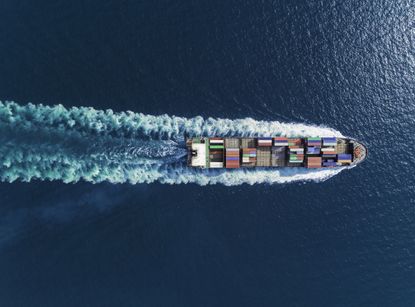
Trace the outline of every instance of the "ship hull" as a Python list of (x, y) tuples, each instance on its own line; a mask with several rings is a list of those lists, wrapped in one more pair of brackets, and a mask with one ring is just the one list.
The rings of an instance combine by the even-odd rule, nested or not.
[(350, 138), (328, 137), (286, 138), (288, 137), (260, 137), (256, 138), (238, 137), (229, 138), (215, 137), (198, 137), (196, 138), (187, 138), (186, 143), (188, 151), (188, 166), (199, 168), (223, 168), (232, 169), (239, 168), (290, 167), (323, 168), (351, 166), (361, 163), (367, 157), (367, 148), (362, 143)]

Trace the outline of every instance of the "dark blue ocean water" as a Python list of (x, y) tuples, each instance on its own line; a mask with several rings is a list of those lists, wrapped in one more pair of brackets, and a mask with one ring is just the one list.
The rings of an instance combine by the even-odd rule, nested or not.
[(157, 1), (20, 1), (2, 0), (0, 4), (0, 100), (93, 107), (97, 109), (129, 110), (142, 113), (231, 118), (251, 117), (260, 120), (275, 120), (326, 125), (365, 142), (371, 151), (367, 161), (324, 182), (226, 187), (216, 186), (144, 184), (130, 185), (48, 182), (0, 183), (0, 306), (370, 306), (415, 306), (415, 203), (415, 6), (413, 1)]

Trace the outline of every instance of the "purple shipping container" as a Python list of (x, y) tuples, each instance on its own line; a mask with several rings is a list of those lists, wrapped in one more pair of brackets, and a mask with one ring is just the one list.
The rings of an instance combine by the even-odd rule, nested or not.
[(323, 162), (323, 166), (336, 166), (336, 162)]
[(310, 147), (307, 148), (307, 153), (310, 154), (320, 154), (320, 148)]
[(338, 159), (343, 160), (350, 160), (352, 159), (352, 155), (350, 154), (339, 154), (338, 157)]

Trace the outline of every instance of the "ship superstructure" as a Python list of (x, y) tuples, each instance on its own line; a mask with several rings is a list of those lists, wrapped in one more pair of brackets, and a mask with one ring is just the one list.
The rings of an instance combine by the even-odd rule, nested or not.
[(192, 167), (209, 168), (224, 168), (281, 167), (302, 167), (311, 168), (338, 167), (356, 165), (365, 159), (367, 154), (367, 150), (365, 146), (353, 139), (334, 137), (309, 137), (305, 138), (271, 137), (243, 138), (200, 137), (186, 139), (186, 145), (188, 149), (188, 165)]

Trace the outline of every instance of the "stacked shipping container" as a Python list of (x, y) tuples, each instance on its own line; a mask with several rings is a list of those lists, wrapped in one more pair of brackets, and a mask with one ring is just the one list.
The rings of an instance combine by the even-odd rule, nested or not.
[(289, 145), (288, 140), (288, 138), (284, 137), (278, 137), (274, 138), (274, 146), (287, 146)]
[(323, 142), (323, 146), (331, 146), (333, 147), (337, 145), (337, 141), (336, 137), (324, 137), (322, 138)]
[(338, 157), (338, 162), (342, 163), (346, 163), (350, 164), (352, 161), (352, 155), (350, 154), (339, 154)]
[(272, 148), (271, 163), (272, 166), (286, 166), (286, 147), (284, 146), (276, 146)]
[(226, 148), (226, 168), (239, 168), (240, 166), (240, 149), (238, 148)]
[(341, 147), (342, 139), (337, 140), (337, 137), (325, 137), (295, 138), (279, 137), (269, 138), (265, 137), (257, 138), (228, 138), (215, 137), (207, 139), (206, 146), (208, 149), (208, 156), (206, 156), (207, 167), (217, 168), (221, 167), (232, 168), (238, 168), (242, 165), (247, 166), (300, 166), (303, 162), (308, 168), (333, 167), (343, 164), (351, 164), (353, 157), (345, 146)]
[(209, 149), (224, 149), (224, 140), (221, 138), (210, 138), (209, 141)]
[(307, 139), (307, 144), (308, 146), (321, 147), (321, 138), (319, 137), (310, 137), (308, 138)]
[(290, 148), (296, 146), (302, 146), (303, 142), (302, 144), (302, 139), (300, 138), (288, 138), (288, 145)]
[(209, 141), (209, 155), (208, 164), (210, 168), (223, 168), (224, 164), (224, 140), (221, 138), (210, 138)]
[(307, 149), (307, 154), (315, 155), (319, 155), (321, 151), (319, 147), (312, 147), (308, 146)]
[(337, 163), (333, 160), (335, 159), (329, 159), (323, 162), (323, 164), (324, 167), (333, 167), (337, 166)]
[(256, 163), (256, 156), (257, 156), (256, 152), (256, 148), (243, 148), (242, 151), (242, 163)]
[(272, 138), (258, 138), (258, 146), (263, 147), (271, 147), (272, 145)]
[(239, 148), (240, 144), (240, 139), (236, 138), (226, 138), (225, 141), (225, 147), (228, 148)]
[(321, 153), (321, 138), (317, 137), (309, 137), (311, 138), (307, 138), (307, 154), (310, 155), (320, 155)]
[(304, 149), (302, 141), (300, 138), (289, 138), (288, 140), (289, 154), (289, 163), (303, 163), (304, 159)]
[(320, 157), (307, 157), (307, 168), (321, 168), (322, 164), (322, 158)]
[(257, 159), (256, 166), (264, 167), (271, 166), (271, 148), (267, 147), (258, 147), (257, 150)]
[(323, 140), (323, 146), (322, 150), (323, 154), (323, 158), (329, 158), (331, 159), (336, 157), (337, 151), (337, 139), (334, 137), (325, 137), (321, 139)]

